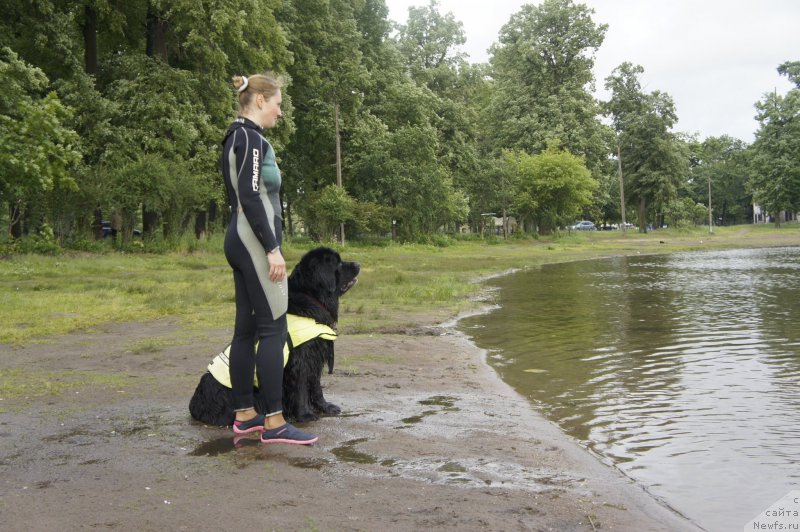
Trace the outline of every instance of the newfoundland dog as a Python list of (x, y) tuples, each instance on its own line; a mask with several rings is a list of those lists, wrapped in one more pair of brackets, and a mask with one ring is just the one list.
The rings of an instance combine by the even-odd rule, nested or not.
[[(337, 415), (341, 413), (340, 407), (325, 400), (320, 382), (324, 363), (328, 368), (328, 372), (332, 374), (334, 363), (334, 342), (338, 318), (339, 298), (356, 284), (360, 268), (359, 263), (343, 261), (338, 253), (330, 248), (320, 247), (305, 253), (288, 278), (289, 292), (288, 312), (289, 332), (285, 351), (283, 383), (283, 412), (285, 417), (300, 422), (316, 420), (322, 415)], [(220, 426), (231, 425), (234, 419), (233, 400), (228, 369), (229, 346), (212, 360), (207, 372), (202, 376), (189, 405), (190, 412), (193, 418), (206, 424)], [(255, 388), (254, 393), (256, 410), (262, 414), (267, 411)]]

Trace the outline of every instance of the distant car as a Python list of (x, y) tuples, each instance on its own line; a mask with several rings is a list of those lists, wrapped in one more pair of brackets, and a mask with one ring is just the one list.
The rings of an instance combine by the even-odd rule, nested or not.
[(592, 231), (596, 230), (596, 227), (594, 223), (590, 221), (581, 221), (574, 224), (572, 228), (575, 230), (587, 230)]
[[(110, 236), (115, 236), (116, 231), (112, 229), (110, 221), (105, 220), (101, 221), (101, 226), (103, 238)], [(135, 238), (141, 236), (141, 230), (137, 229), (133, 229), (132, 234)]]

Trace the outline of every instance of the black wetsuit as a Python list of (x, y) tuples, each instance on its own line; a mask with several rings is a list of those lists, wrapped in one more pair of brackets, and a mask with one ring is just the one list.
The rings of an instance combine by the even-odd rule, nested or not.
[[(282, 412), (283, 347), (286, 337), (286, 313), (288, 301), (288, 285), (286, 279), (276, 283), (270, 282), (267, 253), (281, 246), (282, 222), (279, 193), (281, 178), (272, 146), (261, 134), (261, 128), (247, 118), (239, 118), (230, 126), (223, 142), (221, 165), (232, 213), (225, 237), (224, 247), (226, 258), (233, 269), (235, 288), (236, 311), (235, 328), (230, 353), (230, 373), (236, 411), (254, 407), (253, 392), (254, 365), (257, 373), (260, 393), (267, 406), (267, 415)], [(255, 347), (256, 339), (258, 343), (257, 353)]]

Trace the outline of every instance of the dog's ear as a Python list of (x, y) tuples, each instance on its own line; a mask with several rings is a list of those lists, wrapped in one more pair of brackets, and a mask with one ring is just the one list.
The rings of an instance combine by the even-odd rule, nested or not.
[(340, 273), (340, 265), (341, 261), (338, 254), (334, 253), (326, 253), (321, 260), (322, 263), (316, 271), (316, 274), (321, 285), (327, 292), (334, 292), (337, 290)]

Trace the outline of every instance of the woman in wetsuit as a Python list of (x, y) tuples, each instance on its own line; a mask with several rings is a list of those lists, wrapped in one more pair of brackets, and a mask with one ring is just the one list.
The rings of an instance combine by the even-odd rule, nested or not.
[[(249, 77), (235, 76), (232, 83), (238, 92), (240, 115), (230, 126), (224, 139), (221, 165), (232, 214), (225, 236), (224, 248), (226, 257), (233, 270), (236, 307), (234, 334), (230, 351), (230, 374), (234, 398), (235, 420), (232, 429), (238, 434), (260, 431), (263, 444), (277, 442), (307, 444), (317, 442), (317, 437), (306, 433), (287, 423), (282, 413), (283, 348), (286, 338), (286, 313), (288, 302), (288, 291), (285, 262), (281, 254), (282, 226), (280, 196), (281, 177), (272, 147), (262, 134), (262, 130), (274, 127), (281, 114), (282, 97), (279, 82), (269, 75), (254, 75)], [(255, 411), (253, 395), (254, 367), (258, 378), (260, 395), (267, 407), (265, 415)]]

